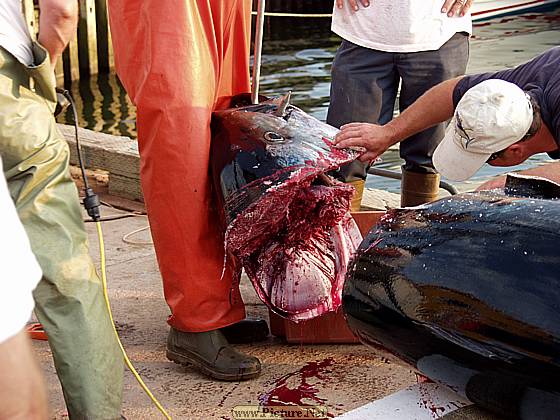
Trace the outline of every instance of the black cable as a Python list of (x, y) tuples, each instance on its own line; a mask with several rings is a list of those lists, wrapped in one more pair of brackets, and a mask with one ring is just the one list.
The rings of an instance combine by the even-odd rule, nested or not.
[(65, 89), (57, 88), (57, 93), (63, 95), (69, 102), (73, 112), (76, 146), (79, 164), (81, 171), (85, 189), (85, 196), (83, 202), (83, 204), (88, 214), (93, 221), (100, 221), (101, 217), (100, 212), (100, 201), (97, 195), (90, 186), (86, 175), (85, 168), (82, 157), (81, 143), (80, 143), (78, 131), (78, 115), (75, 103), (69, 91)]
[[(123, 214), (121, 215), (116, 215), (110, 216), (100, 217), (98, 221), (111, 221), (118, 220), (131, 217), (135, 217), (144, 216), (141, 214)], [(86, 219), (84, 219), (85, 224), (86, 223), (90, 222), (94, 222), (94, 220)]]

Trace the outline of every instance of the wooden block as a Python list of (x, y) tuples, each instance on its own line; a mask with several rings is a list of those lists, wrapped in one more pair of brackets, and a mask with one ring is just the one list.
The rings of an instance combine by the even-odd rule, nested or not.
[(354, 336), (348, 327), (341, 308), (336, 312), (330, 312), (313, 319), (307, 321), (295, 322), (284, 319), (269, 310), (269, 317), (271, 328), (271, 333), (277, 336), (284, 337), (288, 343), (297, 344), (316, 344), (347, 343), (345, 344), (359, 343), (358, 338)]
[[(139, 180), (140, 168), (140, 161), (138, 149), (136, 141), (124, 136), (115, 136), (103, 133), (100, 133), (85, 129), (79, 128), (78, 132), (82, 149), (84, 163), (87, 168), (96, 169), (102, 169), (107, 171), (111, 174), (118, 174), (125, 177)], [(69, 125), (57, 124), (59, 131), (70, 145), (71, 161), (72, 164), (77, 164), (77, 158), (74, 134), (74, 127)]]
[(358, 212), (353, 212), (351, 213), (363, 237), (367, 235), (371, 229), (380, 219), (387, 212), (381, 211), (360, 211)]
[(138, 179), (131, 178), (125, 177), (115, 174), (110, 174), (109, 179), (109, 194), (115, 196), (122, 197), (131, 200), (143, 202), (143, 195), (140, 183)]
[(376, 210), (378, 211), (391, 209), (400, 207), (400, 195), (393, 193), (377, 189), (365, 188), (363, 194), (361, 204), (361, 210), (366, 210), (371, 211)]
[[(144, 201), (140, 183), (140, 161), (137, 142), (127, 137), (114, 136), (81, 128), (78, 129), (84, 165), (87, 169), (102, 169), (109, 172), (109, 193), (118, 196), (137, 201)], [(70, 163), (74, 165), (78, 164), (74, 127), (57, 123), (58, 129), (69, 145), (70, 151)]]

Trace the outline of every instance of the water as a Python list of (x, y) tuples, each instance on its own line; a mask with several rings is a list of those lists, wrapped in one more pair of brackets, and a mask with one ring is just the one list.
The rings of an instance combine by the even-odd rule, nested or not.
[[(261, 94), (274, 96), (292, 90), (293, 103), (321, 120), (325, 119), (329, 101), (330, 67), (340, 41), (330, 30), (330, 18), (309, 19), (267, 18), (266, 22), (261, 75)], [(471, 42), (468, 73), (497, 70), (515, 66), (560, 43), (560, 7), (544, 13), (533, 13), (491, 20), (474, 26), (474, 36)], [(136, 137), (135, 120), (135, 110), (115, 75), (100, 75), (87, 80), (83, 80), (70, 87), (78, 104), (81, 126), (110, 134)], [(545, 153), (531, 157), (523, 165), (507, 168), (496, 168), (486, 165), (470, 180), (454, 184), (461, 190), (471, 190), (477, 185), (495, 175), (513, 170), (523, 169), (551, 161)], [(369, 176), (367, 186), (399, 192), (399, 181), (373, 176)], [(398, 171), (402, 162), (396, 150), (389, 150), (382, 157), (383, 162), (375, 166)], [(70, 123), (72, 119), (68, 113), (58, 118), (62, 122)]]

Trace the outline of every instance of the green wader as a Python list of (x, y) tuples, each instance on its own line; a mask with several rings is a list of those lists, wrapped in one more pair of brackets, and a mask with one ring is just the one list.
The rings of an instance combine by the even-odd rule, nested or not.
[[(69, 413), (71, 419), (120, 419), (122, 396), (123, 362), (103, 299), (102, 286), (90, 256), (76, 188), (69, 174), (69, 154), (68, 145), (57, 131), (53, 115), (56, 99), (54, 88), (54, 75), (46, 51), (37, 44), (33, 45), (36, 67), (26, 67), (0, 47), (0, 154), (4, 163), (4, 173), (21, 220), (29, 237), (33, 251), (43, 271), (43, 278), (34, 292), (36, 315), (46, 330)], [(18, 279), (1, 279), (6, 282)]]

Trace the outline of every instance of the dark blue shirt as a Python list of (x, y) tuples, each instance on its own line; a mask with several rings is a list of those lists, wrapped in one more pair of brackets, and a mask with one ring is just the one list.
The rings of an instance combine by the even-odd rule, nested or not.
[[(550, 131), (560, 148), (560, 47), (555, 47), (539, 55), (531, 60), (512, 69), (465, 76), (456, 86), (453, 93), (453, 101), (455, 107), (467, 90), (479, 83), (491, 78), (500, 79), (516, 84), (535, 98), (541, 109), (542, 120)], [(548, 154), (553, 158), (560, 159), (560, 155), (558, 151)]]

